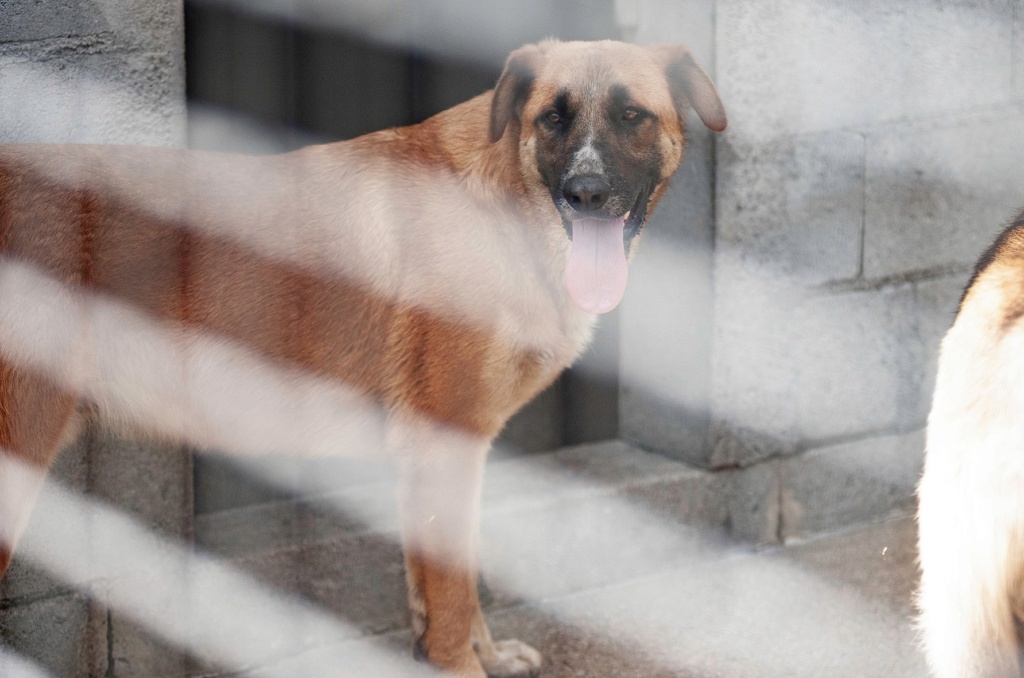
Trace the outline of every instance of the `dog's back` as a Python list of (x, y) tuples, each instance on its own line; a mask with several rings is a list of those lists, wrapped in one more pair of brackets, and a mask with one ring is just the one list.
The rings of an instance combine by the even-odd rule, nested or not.
[(942, 342), (936, 388), (928, 425), (925, 470), (919, 489), (919, 541), (922, 581), (919, 597), (920, 622), (928, 660), (936, 676), (964, 678), (1020, 675), (1018, 624), (1024, 608), (1024, 211), (980, 260), (961, 302), (956, 321)]
[[(8, 279), (19, 272), (40, 277), (64, 290), (111, 299), (156, 324), (232, 343), (278, 366), (342, 383), (361, 396), (388, 408), (407, 407), (474, 435), (493, 436), (511, 413), (556, 375), (579, 350), (560, 336), (563, 321), (536, 263), (529, 236), (516, 229), (518, 219), (460, 183), (457, 169), (434, 157), (410, 157), (410, 149), (424, 144), (413, 133), (389, 131), (354, 141), (263, 158), (124, 147), (0, 147), (0, 257)], [(101, 378), (95, 325), (69, 317), (60, 329), (69, 350), (55, 353), (58, 364), (23, 359), (65, 386)], [(522, 315), (514, 325), (532, 328), (532, 335), (505, 336), (510, 313)], [(219, 444), (176, 429), (168, 432), (200, 445)], [(99, 404), (124, 419), (124, 403), (105, 403), (100, 393)], [(159, 424), (158, 412), (138, 412), (137, 420)], [(24, 319), (10, 318), (10, 327), (25, 328)], [(508, 369), (482, 370), (486, 363), (507, 365)], [(425, 355), (417, 346), (425, 341), (432, 347)], [(415, 131), (430, 136), (429, 124)], [(486, 126), (478, 131), (486, 144)]]

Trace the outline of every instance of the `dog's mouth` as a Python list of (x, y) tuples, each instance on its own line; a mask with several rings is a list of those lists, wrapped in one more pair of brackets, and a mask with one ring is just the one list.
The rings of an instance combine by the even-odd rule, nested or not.
[(627, 255), (631, 241), (641, 230), (645, 217), (648, 192), (642, 191), (633, 209), (618, 217), (611, 217), (573, 214), (570, 218), (563, 217), (563, 224), (571, 240), (571, 249), (565, 272), (566, 286), (572, 300), (583, 311), (595, 314), (607, 313), (617, 307), (624, 295), (628, 278)]
[(571, 227), (573, 236), (570, 253), (565, 272), (567, 289), (575, 304), (584, 311), (596, 314), (608, 313), (619, 304), (624, 294), (627, 280), (627, 264), (623, 239), (627, 213), (624, 217), (612, 218), (583, 217), (572, 220)]

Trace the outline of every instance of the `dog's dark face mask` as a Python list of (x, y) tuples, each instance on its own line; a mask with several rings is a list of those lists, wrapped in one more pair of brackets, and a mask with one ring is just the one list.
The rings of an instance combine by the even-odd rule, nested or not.
[[(513, 52), (495, 91), (491, 120), (491, 140), (497, 142), (509, 121), (517, 125), (520, 140), (529, 139), (538, 176), (548, 193), (572, 244), (566, 267), (566, 284), (571, 297), (580, 308), (591, 313), (604, 313), (616, 307), (625, 292), (628, 256), (633, 241), (643, 228), (653, 199), (681, 160), (683, 123), (689, 100), (686, 96), (687, 79), (699, 80), (707, 110), (700, 114), (713, 129), (725, 128), (725, 117), (713, 87), (682, 47), (668, 55), (668, 48), (651, 49), (623, 45), (623, 61), (604, 51), (568, 57), (576, 62), (572, 68), (545, 68), (545, 61), (565, 63), (564, 53), (580, 43), (546, 43)], [(679, 85), (673, 85), (673, 66), (680, 68)], [(648, 95), (652, 89), (665, 93), (661, 101)]]

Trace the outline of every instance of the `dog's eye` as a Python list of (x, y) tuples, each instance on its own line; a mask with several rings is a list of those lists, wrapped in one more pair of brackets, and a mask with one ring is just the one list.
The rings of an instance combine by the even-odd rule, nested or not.
[(633, 108), (626, 108), (622, 116), (624, 120), (629, 121), (634, 121), (638, 119), (640, 115), (640, 113), (637, 109)]
[(554, 111), (546, 113), (546, 120), (551, 124), (556, 125), (561, 124), (562, 120), (562, 116), (558, 113)]

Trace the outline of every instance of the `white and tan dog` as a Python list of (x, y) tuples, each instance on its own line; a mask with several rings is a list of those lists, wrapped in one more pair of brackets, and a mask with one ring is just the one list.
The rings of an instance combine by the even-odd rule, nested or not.
[[(85, 410), (121, 427), (226, 450), (309, 454), (373, 453), (396, 459), (402, 473), (399, 502), (417, 655), (459, 677), (514, 676), (536, 673), (541, 657), (523, 642), (492, 642), (478, 603), (475, 547), (483, 460), (491, 442), (511, 415), (555, 379), (588, 343), (595, 317), (620, 303), (636, 238), (683, 157), (685, 118), (691, 106), (711, 130), (724, 130), (727, 120), (714, 86), (684, 47), (550, 41), (521, 48), (510, 56), (495, 89), (417, 125), (265, 159), (140, 148), (0, 146), (0, 447), (8, 458), (42, 471), (76, 434)], [(6, 569), (35, 492), (0, 470), (0, 574)], [(379, 439), (346, 435), (379, 427)], [(337, 417), (361, 412), (351, 428)]]
[(979, 262), (962, 299), (956, 321), (942, 342), (934, 401), (928, 422), (925, 470), (919, 486), (919, 544), (922, 579), (919, 595), (920, 623), (928, 661), (935, 675), (944, 678), (996, 678), (1021, 675), (1021, 622), (1024, 618), (1024, 216), (1022, 212)]

